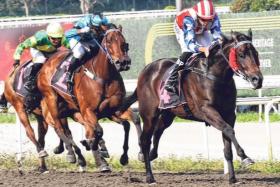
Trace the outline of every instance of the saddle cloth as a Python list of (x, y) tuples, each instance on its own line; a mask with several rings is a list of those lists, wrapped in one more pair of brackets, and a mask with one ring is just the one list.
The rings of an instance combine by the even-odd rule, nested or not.
[(169, 77), (169, 72), (172, 70), (173, 66), (171, 66), (166, 72), (160, 84), (160, 88), (159, 95), (160, 99), (159, 108), (162, 109), (172, 108), (186, 103), (184, 95), (180, 85), (181, 84), (180, 77), (181, 77), (179, 74), (179, 80), (177, 83), (176, 87), (178, 91), (178, 95), (177, 93), (168, 92), (164, 87)]
[(32, 62), (31, 60), (26, 62), (20, 66), (18, 71), (16, 73), (13, 85), (14, 91), (19, 95), (23, 97), (27, 96), (29, 93), (24, 86), (26, 81), (27, 81), (28, 77), (29, 75), (30, 77)]
[(66, 73), (68, 70), (69, 64), (70, 66), (70, 61), (72, 57), (72, 55), (69, 55), (58, 65), (56, 70), (52, 76), (51, 81), (51, 86), (60, 91), (70, 96), (71, 96), (71, 94), (68, 88), (68, 86), (66, 80)]
[(188, 60), (185, 64), (186, 64), (183, 70), (177, 73), (179, 73), (176, 89), (178, 90), (178, 93), (176, 93), (168, 92), (164, 87), (170, 75), (169, 73), (173, 68), (173, 67), (175, 64), (169, 68), (167, 70), (163, 77), (163, 78), (160, 84), (159, 95), (160, 99), (159, 108), (162, 109), (173, 108), (182, 105), (186, 106), (187, 104), (186, 100), (184, 96), (183, 90), (181, 87), (181, 77), (182, 73), (187, 72), (187, 69), (193, 65), (196, 61), (197, 58), (199, 58), (199, 54), (193, 54)]

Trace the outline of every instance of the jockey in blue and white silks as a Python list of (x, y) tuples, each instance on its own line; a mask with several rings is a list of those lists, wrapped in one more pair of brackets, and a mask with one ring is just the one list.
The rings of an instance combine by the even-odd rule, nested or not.
[(70, 63), (66, 77), (66, 79), (68, 83), (72, 83), (72, 75), (75, 70), (76, 69), (82, 64), (81, 60), (85, 54), (86, 53), (86, 49), (85, 48), (81, 42), (86, 42), (90, 43), (92, 49), (94, 50), (90, 52), (95, 55), (97, 54), (99, 48), (97, 43), (102, 41), (101, 40), (99, 35), (101, 34), (102, 36), (102, 33), (98, 33), (100, 29), (101, 25), (109, 25), (110, 23), (108, 19), (100, 14), (94, 14), (90, 15), (87, 15), (82, 18), (75, 23), (74, 28), (69, 30), (65, 33), (65, 37), (69, 40), (70, 46), (71, 49), (73, 53), (73, 57), (71, 59)]
[(220, 22), (218, 16), (215, 11), (213, 4), (211, 0), (200, 0), (194, 7), (183, 10), (177, 14), (174, 25), (174, 29), (176, 36), (177, 40), (180, 45), (182, 53), (173, 68), (170, 73), (169, 79), (165, 85), (165, 88), (167, 91), (175, 93), (176, 89), (175, 87), (177, 83), (178, 76), (178, 72), (185, 64), (187, 60), (193, 53), (203, 52), (207, 58), (209, 54), (209, 47), (213, 39), (217, 40), (221, 38), (221, 27)]

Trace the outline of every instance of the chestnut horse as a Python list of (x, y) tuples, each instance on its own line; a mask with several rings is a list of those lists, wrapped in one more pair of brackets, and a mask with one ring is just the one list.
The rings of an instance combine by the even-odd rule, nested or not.
[[(115, 115), (115, 111), (121, 103), (126, 93), (122, 77), (119, 72), (125, 65), (127, 71), (127, 64), (130, 64), (130, 59), (127, 53), (128, 51), (128, 46), (122, 33), (121, 29), (114, 28), (106, 31), (98, 52), (97, 55), (86, 60), (84, 64), (74, 76), (74, 80), (75, 84), (73, 88), (74, 98), (52, 87), (50, 84), (52, 76), (56, 70), (56, 68), (59, 64), (69, 53), (68, 51), (64, 51), (57, 53), (50, 58), (48, 60), (42, 68), (38, 76), (38, 80), (37, 85), (40, 91), (54, 121), (54, 126), (57, 134), (67, 147), (73, 143), (71, 139), (66, 136), (60, 120), (59, 120), (62, 111), (61, 107), (66, 110), (62, 112), (71, 116), (85, 127), (85, 133), (86, 139), (84, 142), (86, 147), (91, 149), (94, 153), (98, 148), (98, 141), (102, 138), (103, 132), (102, 127), (99, 125), (98, 120), (105, 117), (120, 123), (127, 120)], [(124, 153), (121, 158), (121, 163), (125, 165), (128, 161), (127, 153), (128, 147), (129, 146), (124, 144)], [(141, 129), (140, 124), (136, 126), (140, 135)], [(128, 131), (125, 130), (127, 142), (128, 143)]]
[[(237, 154), (241, 157), (242, 162), (246, 165), (254, 163), (245, 153), (237, 141), (234, 131), (234, 126), (236, 117), (235, 113), (237, 92), (233, 77), (234, 73), (242, 77), (251, 83), (254, 89), (262, 88), (263, 77), (259, 67), (258, 53), (252, 43), (252, 33), (250, 29), (247, 35), (237, 32), (232, 32), (230, 37), (223, 36), (223, 43), (215, 46), (210, 51), (210, 56), (206, 59), (201, 53), (200, 56), (189, 69), (187, 74), (184, 70), (180, 79), (183, 91), (189, 110), (186, 110), (183, 105), (167, 109), (159, 109), (159, 90), (162, 78), (165, 73), (176, 61), (176, 59), (163, 59), (157, 60), (146, 66), (139, 75), (138, 80), (137, 87), (133, 94), (126, 98), (123, 104), (120, 108), (120, 112), (133, 103), (138, 100), (140, 115), (143, 121), (143, 132), (141, 136), (141, 144), (145, 162), (146, 174), (146, 180), (149, 184), (155, 182), (150, 163), (151, 160), (155, 159), (158, 155), (157, 151), (160, 138), (164, 130), (170, 126), (176, 116), (185, 119), (189, 119), (203, 122), (207, 125), (214, 127), (222, 132), (224, 147), (224, 156), (227, 162), (229, 171), (229, 183), (235, 183), (236, 179), (234, 171), (232, 150), (231, 143), (235, 146)], [(153, 148), (150, 152), (151, 140), (153, 136)]]
[[(31, 125), (28, 117), (29, 113), (26, 110), (24, 103), (24, 98), (16, 93), (13, 87), (16, 72), (20, 69), (19, 66), (13, 70), (5, 81), (5, 87), (3, 95), (1, 95), (1, 100), (7, 100), (14, 108), (18, 116), (21, 123), (24, 127), (26, 132), (27, 137), (31, 140), (36, 147), (38, 153), (39, 161), (39, 171), (43, 173), (48, 170), (46, 166), (45, 159), (48, 155), (44, 149), (45, 143), (45, 136), (48, 130), (48, 126), (53, 124), (51, 116), (47, 109), (46, 110), (45, 116), (44, 118), (41, 111), (40, 106), (35, 108), (31, 111), (34, 115), (37, 121), (38, 125), (38, 140), (37, 140), (33, 129)], [(81, 168), (83, 170), (86, 164), (85, 160), (83, 156), (79, 150), (79, 148), (75, 148), (78, 154), (78, 161)], [(61, 118), (60, 120), (63, 125), (63, 127), (68, 135), (71, 136), (71, 131), (69, 130), (66, 118)], [(67, 154), (68, 161), (72, 163), (76, 162), (74, 154), (72, 150), (67, 147), (69, 151)], [(47, 106), (42, 102), (42, 106)]]

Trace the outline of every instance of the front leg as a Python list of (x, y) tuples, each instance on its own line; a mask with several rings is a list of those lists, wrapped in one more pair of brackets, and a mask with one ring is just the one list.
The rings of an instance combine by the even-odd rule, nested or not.
[(233, 127), (224, 120), (220, 114), (216, 109), (209, 105), (203, 105), (200, 110), (200, 114), (203, 120), (212, 126), (221, 131), (222, 131), (224, 137), (224, 143), (225, 159), (227, 160), (229, 167), (229, 182), (232, 183), (236, 182), (235, 176), (232, 159), (232, 152), (230, 144), (232, 141), (234, 145), (238, 154), (238, 155), (242, 155), (247, 157), (244, 152), (244, 151), (237, 141)]

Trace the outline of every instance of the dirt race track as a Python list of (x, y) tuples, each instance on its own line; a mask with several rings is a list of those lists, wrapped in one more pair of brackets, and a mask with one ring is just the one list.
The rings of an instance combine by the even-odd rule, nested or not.
[[(102, 187), (115, 186), (119, 187), (124, 186), (148, 186), (145, 182), (145, 177), (144, 173), (134, 172), (116, 172), (108, 173), (90, 172), (92, 173), (61, 172), (51, 171), (46, 174), (40, 174), (36, 172), (25, 172), (21, 176), (18, 171), (12, 170), (8, 171), (0, 170), (0, 186), (31, 187), (38, 186), (43, 187), (48, 186), (55, 187), (57, 186), (62, 187), (66, 186), (91, 187)], [(156, 173), (155, 176), (157, 184), (152, 186), (172, 187), (171, 186), (175, 187), (182, 186), (186, 187), (193, 186), (213, 187), (222, 186), (220, 187), (229, 186), (248, 186), (252, 187), (267, 186), (280, 186), (280, 174), (276, 175), (255, 173), (243, 174), (237, 173), (239, 184), (229, 185), (227, 181), (227, 177), (221, 173), (193, 173), (189, 172), (187, 173)]]

